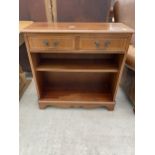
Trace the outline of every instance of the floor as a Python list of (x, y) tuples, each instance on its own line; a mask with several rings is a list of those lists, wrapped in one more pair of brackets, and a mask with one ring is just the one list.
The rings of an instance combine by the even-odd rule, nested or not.
[(50, 107), (44, 110), (38, 109), (37, 98), (35, 89), (33, 81), (31, 83), (26, 91), (20, 101), (20, 111), (19, 115), (20, 119), (20, 155), (134, 155), (134, 143), (135, 117), (133, 113), (132, 107), (120, 88), (117, 96), (115, 109), (112, 113), (103, 108), (93, 109), (66, 109), (56, 108)]

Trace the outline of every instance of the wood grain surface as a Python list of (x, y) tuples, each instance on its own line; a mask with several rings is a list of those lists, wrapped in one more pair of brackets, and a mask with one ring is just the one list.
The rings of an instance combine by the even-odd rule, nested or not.
[(22, 30), (22, 32), (33, 33), (68, 33), (72, 32), (73, 33), (133, 33), (133, 29), (121, 23), (56, 23), (38, 22), (34, 22), (33, 24), (29, 26)]

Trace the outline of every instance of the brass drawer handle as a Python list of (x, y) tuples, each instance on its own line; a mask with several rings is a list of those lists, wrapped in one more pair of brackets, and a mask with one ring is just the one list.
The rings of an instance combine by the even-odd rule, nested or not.
[(99, 41), (95, 41), (94, 43), (97, 49), (98, 47), (99, 49), (100, 44)]
[(43, 44), (46, 46), (49, 46), (49, 44), (48, 40), (43, 40)]
[(108, 47), (111, 43), (109, 40), (105, 40), (107, 41), (104, 41), (104, 47)]
[(52, 45), (55, 47), (57, 47), (59, 45), (59, 41), (55, 41), (51, 43), (53, 44)]

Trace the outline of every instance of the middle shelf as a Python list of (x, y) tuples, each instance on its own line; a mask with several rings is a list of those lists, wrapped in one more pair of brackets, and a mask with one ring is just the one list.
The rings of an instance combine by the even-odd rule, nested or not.
[(95, 54), (90, 55), (84, 54), (60, 54), (62, 55), (56, 54), (47, 53), (39, 54), (41, 53), (34, 54), (33, 52), (32, 57), (32, 58), (36, 60), (36, 64), (35, 65), (36, 71), (40, 71), (57, 72), (92, 72), (96, 73), (98, 72), (102, 73), (106, 72), (110, 72), (114, 73), (119, 71), (120, 62), (122, 59), (122, 55), (120, 54), (99, 54), (93, 55)]

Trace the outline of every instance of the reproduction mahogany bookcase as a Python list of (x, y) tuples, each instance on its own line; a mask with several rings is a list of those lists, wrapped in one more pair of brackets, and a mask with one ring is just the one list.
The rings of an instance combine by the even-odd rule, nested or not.
[(126, 57), (126, 55), (130, 42), (133, 31), (132, 29), (121, 23), (38, 23), (36, 22), (24, 29), (23, 30), (25, 40), (32, 71), (38, 96), (39, 107), (42, 109), (48, 106), (67, 107), (82, 107), (86, 108), (105, 107), (109, 110), (113, 110), (115, 105), (115, 99)]

